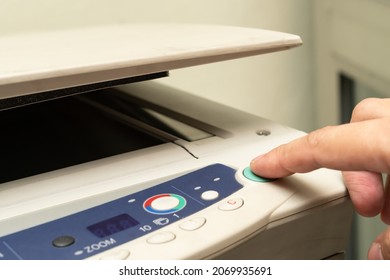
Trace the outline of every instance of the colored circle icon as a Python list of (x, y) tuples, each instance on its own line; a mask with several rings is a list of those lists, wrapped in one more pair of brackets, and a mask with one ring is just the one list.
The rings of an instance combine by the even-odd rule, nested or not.
[(160, 194), (151, 197), (146, 200), (145, 201), (143, 205), (144, 209), (148, 212), (154, 214), (162, 215), (167, 214), (171, 214), (179, 211), (185, 207), (186, 203), (186, 202), (185, 198), (179, 195), (175, 194)]

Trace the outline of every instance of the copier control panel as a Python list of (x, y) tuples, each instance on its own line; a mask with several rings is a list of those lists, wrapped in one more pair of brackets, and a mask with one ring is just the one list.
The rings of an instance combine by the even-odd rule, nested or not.
[[(118, 199), (77, 213), (0, 238), (0, 251), (3, 259), (82, 259), (115, 247), (152, 232), (201, 210), (221, 200), (242, 188), (241, 184), (235, 180), (235, 170), (224, 165), (214, 164), (133, 194)], [(148, 239), (149, 243), (163, 243), (169, 241), (170, 235), (159, 234)], [(197, 225), (202, 227), (202, 221), (198, 221)], [(193, 226), (193, 222), (187, 226)]]

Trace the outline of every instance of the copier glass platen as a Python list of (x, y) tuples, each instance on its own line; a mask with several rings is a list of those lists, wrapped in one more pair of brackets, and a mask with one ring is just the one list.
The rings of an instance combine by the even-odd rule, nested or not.
[(133, 24), (0, 37), (0, 95), (1, 145), (2, 149), (0, 183), (0, 259), (315, 259), (340, 258), (347, 247), (352, 208), (339, 172), (324, 169), (279, 179), (259, 178), (247, 167), (253, 157), (300, 136), (304, 133), (164, 85), (158, 80), (167, 76), (169, 70), (283, 50), (298, 46), (302, 43), (298, 36), (266, 30), (225, 26), (162, 24)]

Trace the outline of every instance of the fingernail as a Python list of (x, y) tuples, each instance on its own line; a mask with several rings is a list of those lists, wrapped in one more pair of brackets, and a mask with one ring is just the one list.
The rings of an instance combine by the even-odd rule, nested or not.
[(262, 158), (264, 155), (259, 155), (261, 156), (258, 156), (253, 159), (252, 160), (250, 164), (252, 167), (252, 163), (253, 164)]
[(381, 260), (385, 259), (383, 257), (382, 251), (381, 244), (374, 242), (371, 246), (368, 253), (369, 259), (376, 260)]

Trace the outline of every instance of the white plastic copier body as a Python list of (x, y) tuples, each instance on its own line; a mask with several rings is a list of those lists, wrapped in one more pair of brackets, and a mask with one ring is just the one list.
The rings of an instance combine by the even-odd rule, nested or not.
[(221, 26), (162, 24), (134, 24), (9, 36), (0, 38), (0, 116), (2, 133), (0, 143), (2, 148), (0, 186), (0, 259), (255, 259), (319, 259), (342, 256), (347, 244), (352, 211), (351, 204), (339, 173), (325, 169), (280, 179), (268, 179), (255, 176), (247, 166), (252, 158), (278, 145), (299, 137), (304, 133), (149, 80), (167, 76), (168, 70), (288, 49), (302, 44), (299, 36), (258, 29)]

